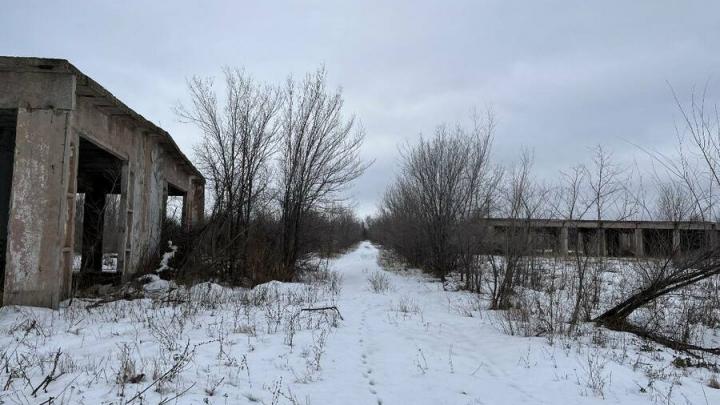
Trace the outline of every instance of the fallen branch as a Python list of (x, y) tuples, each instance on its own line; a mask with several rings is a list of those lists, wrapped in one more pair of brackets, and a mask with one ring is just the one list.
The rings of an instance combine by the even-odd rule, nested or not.
[(119, 293), (112, 293), (109, 297), (97, 300), (93, 303), (86, 306), (85, 308), (89, 313), (91, 310), (106, 304), (119, 301), (131, 301), (139, 299), (145, 298), (144, 294), (137, 292), (123, 291)]
[(303, 311), (309, 311), (307, 312), (314, 311), (320, 311), (333, 310), (337, 313), (341, 320), (344, 320), (339, 310), (336, 306), (326, 306), (328, 307), (308, 308), (304, 308), (300, 310)]
[(720, 348), (708, 348), (681, 342), (646, 330), (627, 321), (621, 321), (602, 325), (612, 330), (632, 333), (639, 337), (647, 339), (674, 350), (684, 352), (696, 358), (701, 358), (692, 351), (694, 351), (712, 354), (716, 355), (720, 355)]

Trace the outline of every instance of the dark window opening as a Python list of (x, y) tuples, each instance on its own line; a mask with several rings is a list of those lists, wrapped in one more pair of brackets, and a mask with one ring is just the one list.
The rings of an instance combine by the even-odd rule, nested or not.
[(668, 229), (644, 229), (644, 235), (643, 242), (645, 255), (649, 257), (661, 257), (669, 255), (672, 251), (672, 230)]
[(707, 236), (707, 232), (703, 230), (689, 230), (685, 231), (680, 231), (680, 248), (682, 252), (693, 252), (698, 251), (708, 246)]
[(0, 306), (2, 303), (4, 286), (5, 282), (5, 274), (8, 224), (10, 212), (9, 213), (13, 171), (17, 118), (17, 110), (12, 110), (0, 109)]

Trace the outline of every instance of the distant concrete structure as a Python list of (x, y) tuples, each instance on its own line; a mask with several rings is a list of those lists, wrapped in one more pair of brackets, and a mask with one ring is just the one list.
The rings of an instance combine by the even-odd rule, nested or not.
[(103, 251), (103, 229), (106, 201), (109, 195), (119, 196), (117, 246), (111, 248), (117, 255), (117, 273), (125, 279), (132, 274), (147, 254), (157, 248), (164, 219), (166, 202), (169, 195), (183, 196), (182, 225), (189, 228), (203, 218), (205, 179), (181, 151), (169, 134), (126, 106), (105, 89), (65, 60), (30, 58), (0, 57), (0, 286), (4, 286), (1, 303), (50, 307), (54, 308), (70, 295), (75, 257), (76, 196), (84, 195), (82, 238), (82, 273), (98, 273), (102, 271)]
[(685, 221), (608, 221), (586, 220), (536, 219), (529, 220), (502, 218), (489, 218), (484, 220), (492, 235), (505, 232), (512, 227), (529, 227), (533, 237), (534, 247), (538, 250), (546, 251), (550, 250), (560, 256), (566, 256), (571, 252), (578, 252), (584, 255), (618, 257), (650, 257), (667, 255), (672, 252), (685, 252), (717, 246), (719, 227), (715, 222)]

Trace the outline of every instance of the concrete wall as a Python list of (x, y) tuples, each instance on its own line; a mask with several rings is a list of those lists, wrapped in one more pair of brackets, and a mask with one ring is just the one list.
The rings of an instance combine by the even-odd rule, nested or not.
[(3, 305), (13, 304), (55, 307), (68, 296), (71, 283), (74, 235), (75, 198), (80, 137), (91, 142), (122, 161), (120, 218), (122, 235), (118, 250), (123, 279), (131, 275), (147, 253), (154, 250), (160, 238), (167, 182), (186, 193), (188, 226), (201, 220), (204, 207), (204, 180), (182, 155), (167, 134), (130, 110), (97, 85), (65, 61), (32, 59), (0, 58), (0, 108), (18, 108), (14, 166), (8, 225), (8, 236)]
[(62, 247), (67, 211), (66, 187), (69, 180), (68, 169), (68, 143), (74, 103), (74, 76), (67, 74), (49, 74), (0, 72), (0, 108), (18, 108), (14, 164), (8, 224), (8, 238), (6, 253), (5, 281), (3, 303), (56, 307), (64, 294), (58, 286), (64, 281), (61, 272)]

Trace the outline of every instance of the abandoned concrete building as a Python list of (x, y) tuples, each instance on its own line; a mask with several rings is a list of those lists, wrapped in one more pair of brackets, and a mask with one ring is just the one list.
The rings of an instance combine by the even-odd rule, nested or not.
[[(69, 297), (74, 272), (103, 272), (103, 252), (114, 252), (114, 271), (120, 279), (126, 279), (135, 272), (141, 261), (158, 247), (168, 196), (181, 196), (181, 226), (188, 228), (203, 220), (205, 179), (181, 151), (168, 133), (150, 122), (121, 102), (105, 89), (65, 60), (30, 58), (0, 57), (0, 281), (2, 305), (16, 304), (57, 308), (60, 301)], [(113, 247), (103, 242), (107, 200), (117, 201)], [(82, 211), (82, 221), (76, 221), (76, 211)], [(83, 198), (80, 210), (76, 208), (79, 195)], [(78, 222), (82, 223), (81, 229), (75, 229)]]
[[(529, 228), (533, 247), (539, 252), (551, 252), (562, 257), (566, 256), (570, 253), (579, 253), (583, 255), (610, 257), (662, 257), (674, 253), (700, 251), (718, 246), (720, 228), (717, 223), (698, 221), (644, 221), (622, 220), (615, 221), (546, 219), (536, 219), (530, 220), (502, 218), (490, 218), (485, 220), (491, 239), (502, 241), (500, 236), (517, 228)], [(489, 249), (499, 250), (497, 246)]]

